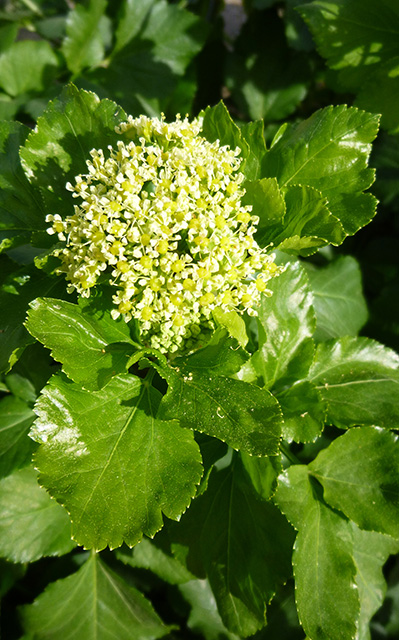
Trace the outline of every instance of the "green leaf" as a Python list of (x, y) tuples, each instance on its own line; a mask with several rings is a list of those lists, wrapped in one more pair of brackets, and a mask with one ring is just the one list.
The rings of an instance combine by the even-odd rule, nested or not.
[(238, 458), (229, 468), (211, 475), (207, 491), (194, 502), (179, 524), (174, 526), (171, 535), (173, 545), (188, 547), (188, 567), (191, 571), (191, 555), (200, 554), (205, 569), (222, 619), (227, 628), (241, 637), (253, 634), (265, 624), (266, 607), (275, 592), (277, 585), (286, 581), (290, 574), (290, 561), (293, 538), (293, 531), (270, 502), (259, 500), (248, 481)]
[[(238, 147), (241, 151), (240, 156), (244, 161), (248, 156), (249, 152), (249, 147), (240, 130), (231, 118), (227, 109), (221, 100), (215, 107), (207, 107), (204, 112), (202, 134), (209, 142), (219, 141), (221, 145), (229, 145), (232, 150)], [(245, 165), (241, 169), (242, 171), (245, 167)]]
[(116, 557), (122, 562), (130, 567), (144, 569), (151, 571), (170, 584), (182, 584), (193, 579), (194, 576), (175, 558), (156, 545), (158, 535), (154, 542), (147, 539), (149, 538), (143, 538), (139, 544), (129, 551), (123, 550), (116, 551)]
[(386, 431), (369, 427), (364, 427), (350, 430), (332, 442), (328, 448), (320, 452), (316, 458), (309, 466), (310, 473), (322, 484), (324, 491), (323, 497), (327, 503), (342, 512), (362, 529), (376, 531), (399, 539), (399, 444), (396, 436)]
[(358, 637), (362, 640), (371, 640), (369, 625), (371, 618), (382, 605), (386, 591), (386, 584), (382, 569), (389, 556), (399, 551), (399, 542), (387, 536), (367, 531), (363, 531), (353, 524), (352, 528), (353, 542), (353, 557), (357, 569), (356, 582), (358, 589), (360, 601), (360, 615), (358, 625)]
[(378, 174), (378, 179), (374, 185), (373, 190), (381, 202), (385, 205), (391, 207), (393, 211), (398, 211), (399, 207), (399, 137), (389, 135), (385, 132), (381, 132), (373, 146), (372, 160), (376, 167)]
[(267, 388), (272, 388), (276, 383), (285, 384), (295, 381), (306, 375), (313, 357), (313, 342), (311, 338), (315, 325), (315, 320), (311, 293), (306, 274), (299, 263), (287, 264), (283, 273), (269, 281), (268, 288), (273, 292), (270, 297), (262, 296), (261, 303), (258, 314), (259, 328), (259, 349), (252, 357), (250, 361)]
[(188, 628), (205, 640), (240, 640), (238, 636), (228, 631), (222, 621), (217, 609), (216, 602), (208, 581), (209, 580), (192, 580), (179, 586), (179, 590), (186, 601), (190, 604), (191, 608), (190, 614), (187, 621)]
[(399, 355), (375, 341), (364, 338), (345, 337), (339, 340), (319, 344), (308, 378), (317, 386), (328, 405), (327, 418), (331, 424), (344, 428), (356, 425), (375, 425), (390, 429), (399, 427)]
[(21, 166), (19, 155), (19, 147), (24, 143), (29, 132), (28, 128), (16, 122), (0, 122), (0, 250), (28, 242), (34, 230), (43, 229), (45, 225), (42, 202), (39, 193), (33, 189), (26, 178)]
[(45, 490), (38, 485), (36, 471), (31, 467), (26, 467), (4, 478), (0, 482), (0, 555), (14, 562), (32, 562), (44, 556), (62, 555), (68, 552), (75, 546), (70, 536), (71, 527), (67, 512), (48, 495)]
[[(369, 78), (363, 87), (361, 87), (356, 99), (356, 105), (371, 112), (382, 114), (381, 125), (392, 134), (399, 134), (399, 118), (396, 107), (399, 99), (399, 55), (380, 66)], [(397, 52), (399, 54), (399, 47), (398, 45)]]
[(95, 142), (96, 148), (106, 149), (109, 144), (115, 143), (118, 138), (114, 128), (122, 121), (126, 119), (126, 115), (121, 108), (111, 101), (99, 99), (95, 94), (78, 89), (73, 85), (68, 85), (57, 100), (50, 102), (48, 108), (38, 120), (35, 130), (31, 132), (20, 152), (23, 166), (32, 184), (39, 187), (48, 209), (51, 212), (55, 211), (61, 215), (70, 215), (73, 210), (73, 198), (65, 187), (67, 181), (74, 182), (74, 177), (87, 171), (86, 162)]
[(174, 421), (164, 422), (155, 417), (161, 395), (146, 382), (127, 374), (114, 377), (100, 392), (87, 392), (61, 376), (54, 376), (45, 389), (35, 408), (38, 418), (31, 431), (31, 437), (42, 444), (34, 458), (40, 473), (40, 481), (58, 501), (64, 504), (70, 513), (73, 523), (73, 538), (87, 548), (101, 549), (108, 545), (113, 549), (125, 542), (133, 547), (142, 537), (143, 533), (152, 537), (162, 526), (162, 513), (173, 519), (178, 518), (188, 505), (201, 478), (202, 468), (199, 451), (191, 432), (184, 430)]
[(28, 433), (34, 419), (35, 415), (28, 405), (22, 400), (12, 396), (1, 399), (0, 402), (0, 477), (9, 475), (14, 470), (29, 464), (35, 446), (31, 439), (28, 437)]
[(259, 497), (265, 500), (269, 500), (274, 493), (277, 485), (277, 476), (283, 471), (282, 467), (281, 456), (255, 457), (241, 452), (240, 455), (243, 467), (249, 478), (253, 488)]
[(104, 14), (108, 4), (106, 0), (89, 0), (82, 5), (78, 5), (69, 13), (66, 24), (66, 37), (62, 44), (61, 50), (65, 57), (68, 67), (73, 74), (77, 74), (87, 67), (91, 67), (99, 65), (104, 58), (106, 41), (110, 39), (110, 19)]
[(342, 256), (324, 268), (318, 268), (308, 263), (304, 263), (308, 276), (314, 299), (314, 306), (316, 314), (316, 329), (314, 337), (317, 341), (323, 341), (332, 338), (350, 335), (357, 335), (365, 323), (368, 316), (366, 303), (362, 293), (361, 272), (357, 262), (352, 256)]
[(97, 390), (104, 386), (115, 375), (125, 372), (128, 361), (128, 352), (132, 350), (133, 343), (130, 338), (129, 328), (123, 320), (117, 321), (105, 318), (96, 320), (85, 314), (79, 306), (65, 301), (49, 298), (39, 298), (30, 303), (30, 308), (25, 326), (32, 335), (50, 349), (55, 360), (61, 362), (63, 366), (63, 370), (73, 381), (86, 388)]
[(326, 402), (323, 399), (320, 392), (316, 388), (314, 384), (305, 381), (299, 382), (277, 394), (276, 395), (282, 409), (283, 415), (283, 422), (282, 433), (283, 439), (289, 442), (313, 442), (321, 434), (324, 427), (327, 408)]
[(249, 149), (249, 154), (246, 160), (245, 171), (252, 181), (260, 178), (261, 172), (261, 165), (263, 157), (266, 152), (266, 146), (264, 134), (264, 125), (263, 120), (256, 120), (256, 121), (243, 124), (240, 129), (242, 138), (247, 142)]
[(15, 273), (0, 290), (0, 371), (7, 372), (15, 363), (27, 345), (34, 341), (23, 325), (29, 304), (35, 297), (60, 293), (62, 297), (65, 288), (63, 283), (58, 279), (50, 278), (45, 274), (32, 267), (25, 267)]
[(182, 427), (195, 430), (217, 438), (225, 442), (234, 449), (246, 451), (252, 455), (274, 455), (278, 453), (281, 424), (281, 415), (278, 403), (269, 392), (251, 384), (219, 375), (215, 375), (210, 371), (197, 370), (190, 366), (192, 361), (188, 358), (180, 367), (165, 367), (158, 369), (161, 374), (168, 382), (168, 390), (160, 405), (160, 418), (165, 419), (178, 419)]
[(59, 63), (56, 55), (49, 43), (43, 40), (38, 41), (26, 39), (14, 43), (5, 51), (0, 56), (0, 87), (10, 96), (14, 97), (31, 92), (38, 93), (43, 92), (53, 81), (58, 70)]
[(306, 21), (316, 42), (317, 47), (322, 56), (326, 58), (329, 66), (333, 69), (338, 70), (341, 83), (349, 90), (359, 89), (365, 81), (367, 81), (375, 66), (389, 59), (398, 54), (399, 20), (399, 8), (395, 0), (380, 0), (377, 8), (373, 0), (316, 0), (298, 9)]
[(340, 221), (347, 235), (352, 235), (371, 220), (375, 213), (376, 201), (372, 195), (362, 193), (374, 182), (374, 171), (366, 167), (371, 149), (371, 143), (377, 135), (379, 117), (362, 111), (353, 107), (339, 106), (330, 106), (316, 112), (309, 118), (299, 124), (286, 127), (282, 134), (264, 157), (262, 172), (263, 177), (276, 177), (281, 188), (296, 185), (310, 186), (321, 192), (328, 200), (330, 212)]
[(356, 567), (352, 556), (353, 552), (350, 523), (345, 520), (323, 503), (318, 491), (309, 478), (308, 469), (302, 465), (296, 465), (289, 468), (279, 479), (279, 484), (275, 499), (277, 505), (298, 530), (293, 557), (293, 561), (296, 591), (296, 600), (299, 618), (305, 632), (313, 640), (326, 640), (332, 638), (349, 640), (355, 637), (360, 606), (358, 593), (355, 585), (356, 577)]
[(275, 178), (263, 178), (263, 179), (245, 182), (246, 193), (243, 198), (241, 203), (253, 206), (252, 214), (259, 217), (259, 223), (257, 227), (256, 240), (260, 246), (268, 246), (272, 240), (283, 228), (283, 222), (286, 209), (285, 201)]
[(56, 640), (61, 637), (69, 640), (77, 637), (77, 633), (86, 640), (95, 640), (113, 638), (120, 640), (150, 640), (165, 636), (169, 630), (162, 622), (149, 603), (140, 592), (128, 584), (105, 564), (97, 555), (92, 554), (78, 572), (49, 585), (43, 593), (30, 605), (24, 606), (22, 610), (23, 625), (27, 633), (33, 633), (36, 640)]
[(309, 58), (302, 53), (294, 52), (287, 46), (282, 20), (274, 13), (265, 13), (253, 12), (243, 28), (240, 35), (235, 42), (234, 53), (228, 58), (227, 77), (227, 85), (240, 109), (252, 119), (263, 119), (267, 122), (281, 120), (294, 112), (297, 105), (305, 98), (310, 74)]

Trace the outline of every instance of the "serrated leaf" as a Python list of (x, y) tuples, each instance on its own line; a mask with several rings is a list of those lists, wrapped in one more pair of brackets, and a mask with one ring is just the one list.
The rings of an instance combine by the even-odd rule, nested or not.
[(199, 450), (191, 432), (181, 429), (177, 423), (172, 421), (165, 422), (155, 417), (161, 395), (146, 382), (127, 374), (114, 377), (100, 392), (87, 392), (61, 376), (54, 376), (44, 390), (35, 408), (38, 417), (31, 431), (31, 437), (42, 444), (35, 456), (41, 482), (57, 500), (66, 506), (73, 522), (73, 535), (77, 542), (87, 548), (101, 549), (108, 545), (114, 548), (125, 542), (133, 547), (142, 537), (143, 533), (152, 537), (162, 526), (162, 513), (173, 519), (178, 518), (188, 505), (201, 478), (202, 468)]
[(263, 157), (266, 152), (266, 146), (264, 134), (264, 125), (263, 120), (256, 120), (256, 121), (243, 124), (240, 129), (242, 138), (246, 141), (249, 149), (249, 153), (246, 162), (246, 172), (252, 181), (260, 178), (261, 170), (261, 165)]
[(43, 40), (38, 41), (34, 40), (26, 39), (14, 43), (5, 51), (0, 56), (0, 87), (8, 94), (13, 97), (25, 94), (30, 92), (39, 93), (45, 90), (53, 81), (59, 67), (58, 58), (49, 43)]
[[(249, 147), (240, 130), (231, 118), (227, 109), (221, 100), (215, 107), (206, 107), (203, 117), (202, 135), (210, 142), (219, 141), (221, 146), (228, 145), (233, 150), (238, 147), (241, 151), (240, 156), (244, 161), (248, 156), (249, 152)], [(245, 173), (245, 164), (241, 169)], [(251, 179), (252, 176), (247, 177)]]
[(299, 619), (306, 634), (313, 640), (325, 640), (329, 638), (339, 638), (343, 640), (350, 640), (355, 637), (357, 621), (360, 609), (358, 593), (356, 587), (356, 567), (352, 557), (353, 547), (351, 532), (351, 524), (325, 505), (309, 479), (308, 469), (303, 465), (294, 465), (279, 477), (279, 485), (274, 499), (281, 510), (299, 531), (294, 548), (293, 561), (296, 590), (296, 600)]
[(165, 419), (178, 419), (182, 427), (198, 431), (219, 439), (235, 449), (245, 451), (253, 455), (276, 455), (278, 451), (281, 426), (281, 416), (278, 402), (269, 392), (254, 385), (220, 375), (214, 375), (209, 372), (201, 372), (190, 366), (190, 362), (188, 358), (184, 366), (158, 369), (168, 383), (168, 390), (161, 403), (159, 416)]
[(104, 14), (107, 7), (107, 0), (89, 0), (83, 4), (75, 6), (73, 10), (69, 12), (66, 24), (66, 37), (62, 44), (61, 50), (66, 60), (68, 67), (73, 74), (77, 74), (87, 67), (92, 67), (98, 65), (103, 60), (105, 53), (105, 44), (110, 38), (110, 19)]
[(97, 390), (103, 387), (113, 376), (126, 371), (129, 352), (135, 347), (130, 337), (129, 328), (123, 320), (107, 322), (106, 319), (95, 319), (84, 313), (78, 305), (52, 298), (38, 298), (30, 303), (30, 308), (25, 326), (32, 335), (50, 349), (55, 360), (62, 363), (64, 372), (75, 382), (88, 389)]
[(56, 640), (62, 637), (69, 640), (77, 637), (77, 633), (86, 640), (104, 640), (116, 637), (120, 640), (150, 640), (165, 636), (169, 630), (162, 622), (150, 604), (139, 591), (129, 585), (117, 574), (113, 571), (96, 555), (92, 554), (79, 571), (48, 586), (44, 592), (30, 605), (24, 606), (22, 610), (23, 625), (27, 633), (33, 633), (36, 640)]
[(19, 155), (19, 147), (24, 143), (29, 132), (28, 128), (16, 122), (0, 122), (0, 129), (0, 250), (28, 242), (33, 231), (44, 228), (45, 224), (42, 203), (39, 193), (33, 189), (26, 178), (21, 166)]
[(162, 548), (156, 545), (157, 537), (154, 543), (147, 538), (143, 538), (138, 545), (129, 551), (123, 550), (116, 551), (116, 557), (125, 564), (134, 568), (145, 569), (151, 571), (170, 584), (182, 584), (192, 580), (194, 576), (174, 557), (165, 552)]
[(342, 256), (325, 267), (318, 268), (304, 262), (313, 294), (313, 300), (316, 316), (316, 330), (314, 336), (315, 340), (322, 341), (332, 338), (350, 335), (357, 335), (366, 321), (368, 316), (366, 303), (362, 293), (361, 272), (357, 262), (352, 256)]
[(324, 427), (327, 408), (327, 404), (323, 399), (321, 393), (316, 388), (314, 384), (305, 381), (299, 382), (275, 395), (278, 400), (282, 409), (283, 415), (283, 422), (282, 433), (283, 439), (289, 442), (312, 442), (321, 434)]
[(266, 607), (275, 592), (277, 585), (285, 581), (290, 574), (290, 560), (293, 537), (293, 531), (270, 502), (259, 500), (250, 485), (238, 459), (229, 468), (211, 475), (207, 491), (193, 503), (190, 509), (170, 534), (172, 545), (181, 556), (182, 550), (177, 550), (176, 545), (188, 548), (187, 561), (191, 570), (191, 555), (200, 555), (222, 619), (228, 629), (242, 637), (253, 634), (265, 624)]
[(245, 188), (246, 192), (242, 200), (243, 205), (252, 205), (252, 214), (259, 217), (259, 222), (257, 226), (256, 240), (260, 246), (268, 246), (272, 240), (283, 228), (283, 222), (286, 209), (285, 201), (275, 178), (264, 178), (259, 180), (249, 181), (245, 182)]
[(28, 436), (29, 430), (35, 417), (35, 415), (29, 406), (22, 400), (13, 396), (9, 396), (0, 400), (0, 477), (7, 476), (15, 470), (29, 464), (32, 454), (35, 449), (35, 445)]
[(343, 428), (359, 425), (376, 425), (388, 429), (399, 428), (399, 357), (396, 353), (373, 340), (362, 338), (347, 337), (336, 341), (329, 341), (318, 345), (313, 364), (309, 372), (308, 379), (316, 385), (328, 405), (327, 418), (330, 423)]
[(262, 177), (276, 177), (281, 188), (299, 184), (311, 187), (321, 192), (328, 200), (330, 212), (340, 221), (347, 235), (352, 235), (371, 220), (375, 213), (376, 201), (372, 195), (362, 193), (374, 182), (374, 171), (366, 167), (371, 149), (371, 143), (377, 135), (379, 117), (352, 107), (340, 106), (330, 106), (315, 112), (311, 117), (297, 125), (292, 125), (287, 127), (265, 156), (262, 165)]
[(306, 274), (299, 263), (287, 264), (283, 273), (268, 282), (268, 288), (273, 292), (270, 297), (262, 296), (258, 313), (259, 335), (259, 349), (252, 357), (250, 361), (256, 372), (262, 378), (266, 388), (272, 388), (276, 383), (285, 384), (294, 382), (307, 372), (312, 361), (313, 355), (313, 342), (311, 338), (314, 330), (315, 320), (311, 293)]
[(108, 100), (100, 100), (95, 94), (80, 90), (71, 84), (66, 86), (60, 97), (49, 104), (46, 110), (38, 120), (35, 130), (31, 132), (20, 152), (23, 167), (32, 184), (39, 187), (49, 212), (55, 211), (61, 215), (70, 215), (73, 210), (73, 198), (65, 187), (68, 180), (73, 183), (76, 175), (88, 172), (86, 163), (95, 142), (96, 148), (106, 149), (109, 144), (115, 143), (118, 138), (114, 128), (122, 121), (126, 119), (126, 114), (115, 103)]
[(29, 466), (15, 472), (0, 481), (0, 555), (14, 562), (32, 562), (44, 556), (62, 555), (68, 552), (75, 546), (71, 538), (71, 527), (67, 512), (49, 496), (47, 492), (37, 484), (37, 474), (33, 468)]
[(327, 503), (342, 512), (362, 529), (376, 531), (399, 539), (399, 444), (396, 437), (389, 432), (369, 427), (363, 427), (350, 430), (332, 442), (328, 448), (320, 452), (316, 458), (309, 466), (310, 473), (320, 482), (324, 490), (323, 496)]

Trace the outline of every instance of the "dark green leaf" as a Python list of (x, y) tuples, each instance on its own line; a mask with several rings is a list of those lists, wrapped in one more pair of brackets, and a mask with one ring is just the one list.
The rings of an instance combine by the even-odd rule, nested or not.
[(19, 148), (24, 142), (30, 130), (17, 122), (12, 123), (2, 122), (0, 128), (0, 250), (29, 241), (33, 231), (45, 228), (45, 217), (40, 196), (29, 183), (21, 167), (19, 155)]
[(207, 491), (195, 501), (178, 526), (174, 526), (171, 536), (175, 545), (188, 546), (187, 567), (191, 570), (191, 556), (200, 554), (223, 621), (229, 630), (242, 637), (253, 634), (265, 624), (266, 606), (274, 594), (278, 584), (284, 582), (290, 574), (290, 560), (293, 537), (292, 530), (271, 503), (257, 498), (241, 466), (240, 461), (236, 460), (231, 467), (211, 475)]
[(252, 357), (250, 361), (258, 374), (263, 380), (266, 387), (271, 388), (278, 382), (281, 384), (295, 381), (306, 375), (313, 357), (313, 342), (311, 338), (315, 325), (315, 320), (311, 293), (306, 274), (299, 263), (287, 264), (283, 273), (269, 281), (268, 288), (273, 292), (271, 297), (262, 296), (258, 317), (259, 323), (259, 350)]
[(383, 204), (390, 207), (395, 211), (399, 211), (399, 136), (392, 136), (385, 133), (381, 132), (373, 146), (372, 161), (375, 165), (378, 173), (378, 179), (373, 188), (374, 191)]
[(38, 93), (45, 90), (48, 85), (52, 83), (57, 72), (58, 66), (58, 60), (56, 55), (48, 42), (42, 40), (38, 41), (32, 40), (22, 40), (12, 44), (10, 48), (3, 52), (0, 56), (0, 87), (8, 94), (13, 97), (32, 92)]
[(33, 300), (25, 325), (30, 333), (52, 351), (54, 359), (62, 363), (64, 372), (73, 380), (80, 385), (93, 390), (97, 390), (104, 386), (114, 375), (125, 372), (128, 361), (128, 356), (133, 347), (127, 324), (121, 319), (120, 321), (101, 319), (96, 320), (85, 314), (79, 306), (65, 301), (49, 298)]
[(354, 425), (377, 425), (384, 428), (399, 428), (399, 357), (396, 353), (376, 342), (365, 338), (346, 337), (336, 341), (329, 341), (318, 345), (314, 361), (309, 373), (309, 379), (317, 386), (328, 405), (327, 420), (339, 427), (350, 427)]
[(325, 502), (342, 512), (362, 529), (375, 531), (399, 538), (399, 444), (396, 437), (389, 432), (369, 427), (365, 427), (350, 430), (332, 442), (328, 448), (320, 452), (317, 457), (309, 466), (310, 473), (323, 485)]
[(342, 256), (324, 268), (317, 268), (307, 263), (304, 264), (308, 275), (314, 298), (314, 305), (317, 323), (314, 338), (320, 342), (331, 338), (349, 335), (357, 335), (367, 319), (367, 307), (362, 292), (361, 273), (357, 262), (352, 256)]
[(43, 115), (38, 119), (36, 128), (28, 137), (20, 152), (24, 168), (33, 185), (39, 186), (49, 211), (69, 216), (73, 211), (73, 198), (65, 187), (67, 181), (73, 182), (76, 175), (87, 172), (86, 162), (93, 147), (106, 149), (109, 144), (115, 143), (118, 137), (114, 127), (127, 118), (122, 109), (109, 100), (101, 100), (94, 94), (78, 89), (73, 85), (68, 85), (58, 99), (50, 103)]
[(48, 495), (45, 490), (38, 485), (36, 473), (32, 467), (26, 467), (0, 480), (0, 555), (15, 562), (32, 562), (44, 556), (62, 555), (68, 552), (74, 547), (74, 543), (71, 539), (71, 527), (67, 512)]
[(105, 45), (110, 39), (110, 20), (105, 14), (107, 4), (107, 0), (87, 0), (89, 1), (78, 5), (69, 13), (66, 25), (66, 37), (62, 45), (61, 50), (65, 57), (68, 67), (72, 73), (76, 75), (86, 67), (92, 67), (100, 64), (104, 57), (105, 51)]
[[(399, 133), (399, 119), (397, 107), (399, 96), (399, 55), (381, 65), (369, 78), (359, 92), (356, 101), (356, 105), (362, 108), (375, 113), (382, 113), (381, 125), (391, 133), (395, 134)], [(399, 45), (396, 52), (399, 54)]]
[(281, 188), (298, 184), (312, 187), (321, 192), (328, 200), (330, 212), (339, 219), (347, 235), (351, 235), (371, 220), (375, 213), (376, 201), (372, 195), (362, 193), (374, 182), (374, 171), (366, 167), (373, 142), (378, 130), (378, 116), (361, 111), (353, 107), (340, 106), (336, 107), (330, 106), (315, 112), (311, 117), (297, 125), (288, 126), (265, 156), (261, 173), (265, 177), (276, 177)]
[(138, 378), (127, 374), (114, 377), (100, 392), (88, 392), (71, 383), (62, 376), (54, 376), (36, 405), (36, 411), (39, 416), (31, 431), (32, 437), (42, 444), (35, 457), (42, 483), (58, 501), (66, 505), (73, 521), (73, 537), (87, 548), (118, 547), (124, 541), (133, 547), (142, 537), (143, 533), (152, 537), (162, 526), (162, 513), (173, 519), (178, 518), (191, 501), (202, 473), (199, 450), (191, 432), (183, 429), (175, 422), (163, 422), (155, 417), (160, 397), (160, 393)]
[(251, 456), (244, 453), (240, 453), (242, 464), (256, 493), (264, 500), (269, 500), (275, 491), (277, 484), (277, 477), (282, 471), (282, 467), (281, 456), (257, 457)]
[(27, 633), (33, 633), (36, 640), (57, 640), (61, 637), (67, 640), (76, 639), (78, 635), (86, 640), (93, 640), (117, 638), (121, 640), (150, 640), (165, 636), (169, 630), (162, 622), (149, 603), (139, 591), (129, 585), (93, 553), (82, 567), (74, 574), (49, 585), (33, 604), (25, 606), (22, 610), (23, 623)]
[(14, 470), (29, 464), (35, 445), (28, 436), (28, 433), (35, 416), (33, 412), (27, 404), (22, 400), (13, 396), (9, 396), (0, 400), (0, 477), (9, 475)]
[(353, 548), (351, 532), (351, 524), (323, 503), (309, 478), (307, 466), (296, 465), (289, 468), (280, 478), (275, 500), (280, 508), (299, 531), (296, 539), (293, 560), (296, 589), (296, 600), (299, 618), (306, 634), (313, 640), (326, 640), (332, 638), (349, 640), (356, 635), (356, 624), (359, 614), (359, 597), (356, 587), (356, 568), (353, 558)]
[(156, 545), (157, 537), (155, 543), (144, 537), (139, 544), (129, 551), (119, 549), (116, 553), (116, 557), (125, 564), (134, 568), (148, 569), (170, 584), (182, 584), (193, 579), (194, 576), (175, 558)]
[(321, 433), (324, 428), (327, 406), (320, 393), (313, 384), (306, 381), (297, 383), (276, 395), (282, 409), (283, 415), (283, 424), (282, 431), (283, 439), (289, 442), (293, 441), (298, 442), (313, 442)]

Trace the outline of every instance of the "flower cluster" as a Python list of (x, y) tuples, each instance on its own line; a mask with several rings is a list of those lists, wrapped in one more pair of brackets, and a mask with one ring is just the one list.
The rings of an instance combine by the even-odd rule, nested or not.
[(116, 129), (123, 139), (105, 155), (102, 149), (93, 149), (87, 162), (88, 174), (76, 176), (74, 185), (68, 183), (67, 188), (79, 202), (74, 208), (74, 214), (64, 220), (57, 214), (47, 216), (50, 234), (56, 233), (67, 245), (56, 252), (62, 263), (59, 271), (66, 274), (70, 291), (76, 289), (81, 296), (88, 296), (103, 274), (116, 288), (112, 318), (122, 315), (127, 322), (133, 317), (139, 321), (144, 342), (164, 352), (172, 352), (183, 347), (190, 348), (212, 324), (212, 312), (216, 307), (255, 314), (261, 292), (268, 293), (267, 281), (280, 271), (273, 261), (274, 257), (261, 250), (254, 239), (258, 218), (251, 214), (252, 206), (242, 206), (244, 176), (240, 171), (239, 148), (233, 150), (216, 142), (210, 143), (201, 134), (202, 119), (191, 121), (179, 119), (169, 125), (162, 119), (143, 117), (131, 118)]

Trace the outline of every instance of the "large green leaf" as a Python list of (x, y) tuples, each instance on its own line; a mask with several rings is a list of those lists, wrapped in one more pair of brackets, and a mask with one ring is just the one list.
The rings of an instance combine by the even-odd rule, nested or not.
[(121, 640), (152, 640), (166, 635), (169, 630), (162, 622), (147, 599), (112, 570), (97, 555), (92, 554), (79, 571), (48, 586), (44, 592), (30, 605), (25, 606), (22, 610), (23, 623), (27, 634), (33, 634), (36, 640), (57, 640), (61, 637), (66, 640), (75, 640), (79, 637), (86, 640), (111, 640), (117, 638)]
[(240, 157), (245, 160), (249, 153), (249, 147), (240, 130), (231, 118), (228, 111), (223, 102), (219, 102), (215, 107), (207, 107), (204, 113), (203, 126), (202, 133), (207, 140), (211, 142), (219, 141), (221, 145), (229, 145), (233, 150), (238, 147), (241, 151)]
[(286, 206), (284, 198), (278, 186), (276, 178), (264, 178), (262, 179), (249, 181), (245, 182), (246, 193), (242, 199), (243, 205), (252, 205), (252, 214), (259, 217), (259, 222), (257, 226), (256, 239), (260, 246), (269, 246), (272, 241), (282, 230)]
[(68, 85), (57, 100), (50, 103), (43, 115), (39, 118), (35, 129), (28, 137), (25, 144), (20, 151), (23, 166), (32, 184), (39, 186), (49, 212), (70, 215), (73, 211), (73, 198), (65, 187), (67, 181), (74, 182), (74, 177), (81, 173), (87, 173), (86, 162), (93, 147), (106, 149), (109, 144), (115, 144), (118, 138), (114, 127), (127, 118), (122, 109), (113, 102), (99, 99), (95, 94), (78, 89), (73, 85)]
[(131, 340), (128, 325), (122, 320), (116, 321), (109, 318), (108, 323), (106, 317), (95, 319), (89, 316), (77, 305), (57, 299), (47, 298), (33, 300), (25, 325), (30, 333), (52, 351), (53, 358), (62, 363), (64, 372), (75, 382), (86, 388), (97, 390), (106, 384), (114, 375), (125, 372), (128, 361), (128, 353), (134, 348)]
[(14, 470), (29, 464), (35, 446), (31, 439), (28, 437), (28, 433), (35, 416), (33, 412), (26, 402), (13, 396), (9, 396), (0, 400), (0, 477), (7, 476)]
[(256, 180), (260, 178), (261, 170), (261, 164), (263, 157), (266, 152), (266, 146), (264, 134), (264, 125), (263, 120), (256, 120), (256, 121), (243, 124), (241, 127), (241, 135), (247, 143), (249, 148), (249, 153), (246, 160), (245, 170), (248, 177), (252, 180)]
[(105, 52), (105, 44), (110, 38), (110, 19), (104, 14), (108, 4), (106, 0), (88, 0), (88, 2), (75, 6), (73, 10), (69, 13), (66, 24), (66, 37), (62, 44), (61, 50), (65, 57), (69, 69), (75, 75), (86, 67), (90, 67), (98, 65), (103, 60)]
[(372, 195), (362, 193), (374, 182), (374, 171), (366, 167), (373, 142), (378, 130), (378, 116), (361, 111), (353, 107), (340, 106), (336, 107), (331, 106), (320, 110), (299, 124), (288, 126), (264, 157), (262, 171), (263, 177), (276, 177), (281, 188), (299, 184), (315, 188), (327, 198), (330, 212), (339, 219), (347, 235), (351, 235), (371, 220), (375, 213), (376, 201)]
[(45, 225), (45, 217), (42, 210), (43, 205), (39, 193), (32, 188), (22, 170), (19, 155), (19, 148), (24, 142), (29, 132), (28, 128), (16, 122), (0, 122), (0, 250), (29, 241), (33, 230), (43, 229)]
[(350, 427), (354, 425), (376, 425), (390, 429), (399, 427), (399, 357), (395, 352), (372, 340), (365, 338), (346, 337), (339, 340), (319, 344), (308, 378), (317, 386), (328, 405), (327, 420), (339, 427)]
[(41, 40), (37, 41), (35, 40), (25, 39), (14, 43), (5, 51), (0, 56), (0, 87), (8, 94), (14, 97), (31, 92), (36, 93), (43, 92), (53, 81), (58, 69), (59, 64), (57, 56), (48, 42)]
[(353, 549), (350, 523), (328, 507), (319, 496), (319, 492), (310, 480), (306, 466), (296, 465), (289, 468), (279, 479), (279, 485), (275, 498), (278, 505), (298, 531), (293, 558), (298, 615), (305, 632), (313, 640), (325, 640), (330, 639), (351, 640), (355, 635), (360, 608), (359, 597), (356, 587), (356, 566), (353, 559)]
[(197, 571), (197, 561), (191, 562), (199, 554), (215, 597), (220, 615), (227, 628), (241, 637), (253, 634), (265, 624), (266, 606), (273, 596), (278, 584), (286, 581), (290, 574), (290, 561), (293, 538), (293, 531), (270, 502), (261, 500), (255, 495), (238, 458), (229, 468), (211, 475), (207, 491), (201, 497), (197, 498), (179, 524), (174, 526), (171, 533), (172, 545), (180, 558), (184, 553), (183, 549), (187, 548), (186, 557), (189, 570)]
[(100, 392), (88, 392), (61, 376), (53, 377), (36, 405), (36, 411), (39, 417), (31, 430), (31, 436), (42, 445), (35, 454), (35, 461), (40, 473), (40, 481), (58, 501), (66, 505), (73, 522), (73, 536), (79, 544), (98, 549), (120, 546), (124, 541), (133, 547), (144, 534), (152, 536), (162, 527), (162, 513), (173, 519), (178, 518), (188, 505), (200, 480), (202, 472), (199, 450), (191, 432), (183, 429), (174, 421), (164, 422), (155, 417), (161, 395), (148, 382), (127, 374), (114, 377)]
[(307, 381), (296, 383), (292, 386), (276, 394), (283, 413), (283, 424), (282, 431), (283, 439), (289, 442), (293, 441), (298, 442), (312, 442), (320, 435), (324, 427), (327, 408), (326, 402), (322, 398), (320, 391), (316, 389), (315, 385)]
[(366, 321), (368, 316), (366, 303), (362, 293), (361, 274), (357, 261), (352, 256), (342, 256), (325, 267), (319, 268), (313, 266), (308, 263), (304, 263), (309, 279), (311, 288), (313, 293), (317, 324), (314, 338), (319, 341), (323, 341), (332, 338), (350, 335), (357, 335)]
[(369, 111), (382, 114), (381, 125), (391, 133), (394, 134), (399, 134), (399, 117), (397, 107), (399, 96), (399, 44), (397, 50), (398, 55), (394, 58), (381, 65), (371, 76), (358, 93), (355, 104), (360, 107)]
[(269, 281), (268, 286), (272, 293), (270, 297), (262, 296), (261, 303), (258, 314), (259, 334), (259, 349), (252, 357), (250, 361), (258, 375), (263, 381), (267, 388), (272, 388), (278, 383), (283, 384), (294, 382), (302, 376), (306, 376), (313, 357), (313, 342), (311, 338), (315, 327), (315, 320), (311, 293), (306, 273), (299, 263), (287, 264), (283, 273)]
[(44, 556), (62, 555), (68, 552), (74, 547), (74, 543), (71, 539), (71, 526), (67, 512), (48, 495), (37, 483), (37, 474), (32, 467), (26, 467), (2, 479), (0, 485), (0, 555), (14, 562), (32, 562)]
[(342, 512), (362, 529), (375, 531), (399, 538), (399, 444), (396, 437), (389, 432), (369, 427), (363, 427), (350, 430), (330, 444), (328, 448), (320, 452), (316, 458), (309, 466), (310, 473), (323, 485), (325, 502)]

